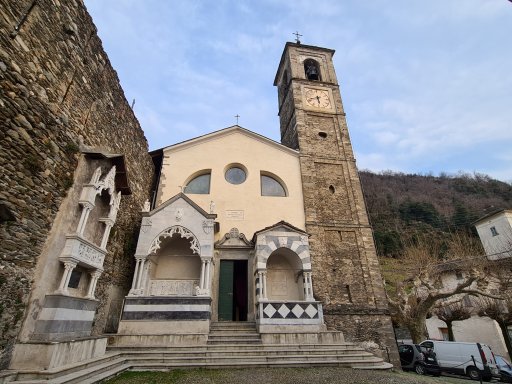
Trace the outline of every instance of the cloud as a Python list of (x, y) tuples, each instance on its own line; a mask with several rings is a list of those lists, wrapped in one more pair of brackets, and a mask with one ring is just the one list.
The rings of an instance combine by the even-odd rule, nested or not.
[[(391, 169), (408, 172), (425, 169), (440, 172), (444, 170), (476, 170), (511, 179), (512, 171), (501, 165), (511, 161), (501, 143), (512, 140), (512, 77), (509, 72), (512, 55), (507, 37), (512, 31), (510, 2), (503, 0), (436, 0), (425, 2), (371, 0), (363, 2), (324, 1), (320, 4), (305, 0), (291, 2), (278, 0), (201, 2), (197, 1), (115, 1), (85, 0), (99, 29), (99, 33), (129, 99), (136, 98), (135, 110), (153, 149), (235, 124), (234, 115), (241, 114), (240, 124), (274, 139), (279, 139), (276, 91), (272, 84), (285, 41), (292, 41), (297, 30), (304, 35), (301, 42), (336, 49), (334, 60), (352, 140), (360, 165), (374, 170)], [(499, 160), (496, 147), (504, 158)]]

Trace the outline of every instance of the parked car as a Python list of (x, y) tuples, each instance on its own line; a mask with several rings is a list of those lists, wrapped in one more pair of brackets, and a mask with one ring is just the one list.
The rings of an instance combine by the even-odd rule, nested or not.
[(435, 359), (430, 358), (426, 358), (419, 345), (415, 344), (406, 343), (398, 345), (398, 349), (400, 357), (401, 365), (403, 370), (414, 370), (418, 374), (423, 375), (427, 373), (432, 374), (438, 376), (440, 373), (440, 369)]
[(497, 364), (500, 374), (500, 379), (503, 383), (504, 382), (512, 383), (512, 366), (510, 362), (506, 360), (503, 356), (497, 355), (495, 355), (496, 364)]
[(489, 381), (494, 377), (500, 377), (499, 370), (496, 364), (494, 355), (489, 346), (480, 343), (426, 340), (419, 345), (424, 348), (435, 354), (435, 356), (442, 372), (465, 375), (474, 380), (478, 380), (481, 378), (485, 381)]

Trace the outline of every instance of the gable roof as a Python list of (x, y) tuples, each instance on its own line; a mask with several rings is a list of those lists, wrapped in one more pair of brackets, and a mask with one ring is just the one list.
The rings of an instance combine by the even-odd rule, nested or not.
[(489, 220), (492, 217), (508, 213), (512, 213), (512, 210), (510, 209), (499, 209), (489, 213), (478, 219), (471, 224), (476, 225), (479, 223), (483, 221)]
[(172, 197), (160, 205), (155, 209), (149, 212), (145, 212), (141, 215), (144, 217), (150, 217), (164, 209), (179, 199), (183, 199), (197, 211), (206, 218), (211, 219), (215, 219), (217, 216), (217, 214), (212, 214), (207, 212), (203, 209), (187, 196), (181, 192), (176, 195)]
[(296, 227), (282, 220), (277, 223), (267, 227), (255, 232), (253, 236), (252, 240), (255, 244), (257, 235), (262, 234), (260, 233), (266, 232), (279, 227), (284, 227), (294, 232), (298, 232), (307, 236), (309, 236), (309, 234), (303, 230)]
[(182, 149), (226, 136), (231, 134), (238, 133), (245, 135), (251, 138), (280, 150), (296, 156), (300, 153), (296, 150), (292, 149), (264, 136), (237, 125), (235, 125), (203, 135), (181, 142), (149, 152), (150, 154), (154, 152), (178, 149)]

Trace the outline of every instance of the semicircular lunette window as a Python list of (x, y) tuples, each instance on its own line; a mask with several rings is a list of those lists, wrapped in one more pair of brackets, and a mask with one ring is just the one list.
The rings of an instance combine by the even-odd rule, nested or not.
[(225, 173), (225, 178), (229, 183), (234, 184), (236, 185), (241, 184), (246, 180), (246, 172), (240, 167), (230, 167)]
[(267, 175), (261, 175), (261, 196), (273, 196), (284, 197), (286, 196), (286, 192), (282, 184), (272, 177)]
[(191, 180), (184, 189), (184, 193), (195, 194), (209, 194), (210, 190), (210, 184), (211, 174), (207, 173), (197, 176)]

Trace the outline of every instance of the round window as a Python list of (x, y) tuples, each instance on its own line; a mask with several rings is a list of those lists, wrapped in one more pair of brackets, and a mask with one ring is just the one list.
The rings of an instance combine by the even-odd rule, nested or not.
[(229, 183), (237, 185), (243, 183), (246, 179), (246, 173), (242, 168), (238, 167), (233, 167), (229, 169), (228, 169), (225, 174), (225, 178)]

